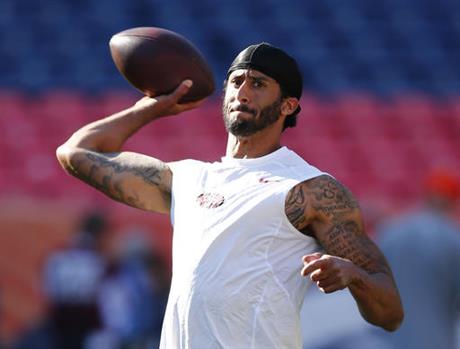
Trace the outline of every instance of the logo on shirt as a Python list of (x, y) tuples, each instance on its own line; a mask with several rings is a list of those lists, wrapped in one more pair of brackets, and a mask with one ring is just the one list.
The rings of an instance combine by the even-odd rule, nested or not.
[(275, 179), (263, 177), (260, 177), (259, 179), (259, 183), (265, 183), (280, 182), (280, 180), (279, 179)]
[(203, 193), (199, 195), (198, 196), (196, 200), (200, 207), (209, 209), (216, 208), (220, 206), (224, 203), (225, 199), (223, 195), (218, 193)]

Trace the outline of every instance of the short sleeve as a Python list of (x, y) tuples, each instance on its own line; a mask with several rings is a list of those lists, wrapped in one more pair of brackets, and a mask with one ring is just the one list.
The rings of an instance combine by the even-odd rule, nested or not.
[(193, 197), (194, 191), (203, 175), (203, 173), (206, 167), (207, 163), (196, 160), (187, 159), (175, 162), (170, 162), (168, 165), (172, 172), (172, 182), (171, 195), (172, 199), (171, 206), (171, 222), (173, 226), (178, 204), (182, 205), (186, 205), (189, 200)]

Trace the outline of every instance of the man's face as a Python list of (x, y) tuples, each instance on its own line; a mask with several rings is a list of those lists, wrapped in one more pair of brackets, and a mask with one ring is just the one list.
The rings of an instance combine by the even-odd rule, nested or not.
[(278, 83), (272, 78), (258, 71), (251, 69), (241, 69), (233, 72), (229, 76), (226, 88), (223, 106), (223, 115), (225, 126), (228, 132), (238, 137), (248, 137), (264, 129), (278, 121), (281, 115), (281, 107), (282, 101), (280, 88)]

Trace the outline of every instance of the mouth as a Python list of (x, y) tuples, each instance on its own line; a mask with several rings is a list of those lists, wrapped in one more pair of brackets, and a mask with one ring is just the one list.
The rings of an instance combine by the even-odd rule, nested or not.
[(238, 106), (238, 107), (230, 109), (230, 113), (238, 113), (238, 115), (245, 114), (249, 114), (253, 116), (256, 115), (256, 111), (247, 107), (243, 106)]
[(250, 115), (254, 115), (250, 112), (246, 111), (233, 110), (230, 112), (231, 114), (242, 115), (246, 114)]

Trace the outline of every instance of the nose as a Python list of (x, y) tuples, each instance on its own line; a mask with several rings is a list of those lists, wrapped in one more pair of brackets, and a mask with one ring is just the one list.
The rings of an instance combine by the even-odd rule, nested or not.
[(237, 98), (240, 103), (244, 104), (248, 104), (250, 101), (250, 90), (249, 85), (247, 81), (244, 81), (239, 87), (237, 91)]

